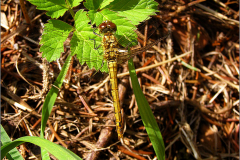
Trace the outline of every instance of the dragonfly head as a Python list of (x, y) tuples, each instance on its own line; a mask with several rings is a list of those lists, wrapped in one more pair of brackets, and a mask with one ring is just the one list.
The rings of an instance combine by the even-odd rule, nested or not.
[(104, 33), (111, 33), (116, 32), (117, 28), (115, 24), (109, 20), (107, 20), (103, 22), (99, 25), (98, 29), (99, 28), (101, 34)]

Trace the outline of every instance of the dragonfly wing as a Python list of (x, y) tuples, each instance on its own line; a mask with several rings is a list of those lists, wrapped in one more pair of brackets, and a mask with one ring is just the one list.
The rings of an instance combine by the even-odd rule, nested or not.
[(129, 52), (126, 50), (120, 50), (118, 51), (122, 54), (120, 54), (118, 60), (118, 64), (120, 64), (132, 58), (136, 55), (148, 50), (149, 49), (153, 46), (155, 45), (164, 39), (166, 39), (169, 34), (167, 34), (167, 35), (157, 40), (156, 41), (149, 44), (148, 45), (141, 48), (132, 50), (131, 53), (127, 53)]

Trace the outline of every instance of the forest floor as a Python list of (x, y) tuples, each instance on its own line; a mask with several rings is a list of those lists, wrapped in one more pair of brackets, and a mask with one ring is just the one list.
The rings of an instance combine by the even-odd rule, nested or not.
[[(145, 23), (139, 27), (139, 45), (143, 46), (143, 39), (151, 36), (149, 40), (154, 41), (167, 34), (167, 24), (172, 23), (171, 32), (169, 36), (155, 47), (135, 56), (134, 61), (135, 67), (144, 69), (137, 73), (140, 85), (158, 123), (165, 145), (165, 158), (169, 160), (176, 159), (239, 159), (239, 1), (229, 0), (221, 1), (195, 1), (191, 2), (182, 0), (178, 2), (172, 1), (159, 1), (159, 12)], [(131, 152), (119, 143), (115, 127), (110, 86), (107, 73), (102, 73), (81, 64), (74, 58), (63, 85), (60, 90), (45, 130), (45, 136), (48, 140), (68, 148), (82, 158), (93, 157), (90, 159), (153, 159), (156, 155), (141, 119), (130, 82), (130, 76), (118, 77), (120, 104), (123, 109), (125, 122), (124, 139), (125, 144), (135, 152)], [(42, 107), (46, 96), (60, 71), (59, 67), (69, 53), (69, 38), (65, 43), (65, 50), (60, 60), (49, 63), (41, 57), (39, 42), (43, 31), (43, 26), (49, 18), (44, 13), (28, 2), (25, 2), (30, 21), (35, 18), (30, 27), (26, 23), (25, 18), (22, 14), (20, 5), (13, 1), (1, 1), (1, 114), (1, 123), (12, 140), (25, 136), (39, 136), (40, 132)], [(25, 143), (17, 147), (24, 159), (35, 159), (40, 156), (40, 148), (30, 143)], [(187, 52), (192, 52), (180, 59), (149, 69), (144, 68), (169, 59)], [(127, 62), (119, 66), (118, 74), (128, 72)], [(71, 23), (70, 13), (60, 18)], [(41, 65), (46, 67), (40, 68)]]

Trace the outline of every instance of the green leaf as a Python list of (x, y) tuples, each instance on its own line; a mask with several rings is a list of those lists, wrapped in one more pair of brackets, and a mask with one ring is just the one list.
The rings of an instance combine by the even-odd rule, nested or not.
[(75, 18), (76, 30), (73, 34), (73, 36), (70, 43), (71, 45), (71, 49), (72, 55), (76, 55), (82, 65), (86, 62), (89, 67), (89, 68), (93, 68), (93, 67), (98, 70), (101, 66), (101, 71), (104, 72), (108, 72), (107, 65), (102, 66), (102, 65), (103, 59), (103, 53), (102, 49), (94, 49), (94, 41), (95, 41), (97, 46), (101, 44), (101, 39), (93, 33), (93, 30), (89, 24), (89, 20), (86, 14), (87, 13), (82, 10), (80, 10), (76, 13)]
[(130, 20), (133, 23), (131, 24), (137, 25), (141, 22), (146, 20), (150, 18), (149, 16), (154, 15), (155, 15), (155, 12), (158, 12), (157, 7), (158, 7), (158, 3), (153, 0), (130, 0), (131, 4), (128, 3), (126, 7), (126, 5), (115, 4), (116, 8), (118, 11), (119, 16), (123, 16)]
[[(7, 156), (6, 154), (7, 159), (12, 160), (24, 160), (20, 153), (19, 152), (14, 146), (12, 149), (7, 152)], [(3, 146), (7, 144), (12, 142), (5, 130), (1, 124), (1, 146)], [(3, 154), (2, 151), (1, 153)]]
[(69, 3), (71, 7), (72, 8), (78, 6), (80, 3), (81, 2), (84, 0), (67, 0)]
[(68, 150), (63, 147), (45, 139), (37, 137), (32, 136), (25, 136), (27, 137), (22, 137), (15, 140), (14, 141), (4, 145), (4, 146), (1, 147), (1, 159), (11, 150), (17, 146), (23, 143), (27, 142), (32, 143), (39, 146), (40, 147), (46, 150), (58, 159), (61, 160), (71, 159), (72, 160), (80, 160), (82, 159), (75, 154), (69, 150)]
[(64, 52), (64, 42), (67, 38), (70, 32), (72, 31), (73, 27), (70, 25), (66, 23), (59, 20), (55, 20), (51, 19), (53, 20), (49, 20), (47, 24), (45, 24), (44, 30), (42, 36), (41, 42), (39, 43), (43, 45), (40, 48), (40, 52), (43, 52), (42, 56), (47, 58), (46, 59), (50, 62), (55, 60), (58, 58), (60, 58), (61, 53)]
[(140, 87), (135, 70), (132, 59), (128, 61), (129, 71), (132, 83), (133, 90), (135, 95), (138, 107), (141, 117), (142, 120), (152, 144), (158, 159), (161, 160), (165, 160), (165, 148), (163, 139), (157, 123), (151, 110), (147, 100), (146, 99)]
[(92, 25), (94, 24), (98, 25), (97, 26), (103, 22), (103, 15), (99, 12), (95, 10), (90, 10), (88, 13), (88, 17), (90, 18)]
[(108, 5), (115, 0), (104, 0), (101, 4), (100, 9), (102, 9)]
[(148, 19), (150, 15), (155, 15), (155, 12), (157, 12), (158, 3), (153, 0), (130, 0), (132, 1), (126, 0), (116, 0), (103, 8), (118, 12), (118, 15), (124, 17), (125, 17), (133, 23), (131, 24), (138, 25), (140, 21), (141, 22)]
[(100, 5), (101, 4), (103, 0), (86, 0), (86, 2), (84, 2), (84, 6), (89, 10), (95, 10), (95, 11), (99, 9)]
[(64, 14), (68, 9), (67, 4), (66, 6), (65, 0), (27, 0), (38, 7), (36, 8), (40, 10), (44, 10), (49, 11), (46, 14), (51, 17), (54, 18), (58, 18)]
[(84, 5), (88, 10), (92, 10), (97, 11), (98, 9), (102, 9), (106, 6), (108, 5), (113, 1), (115, 0), (86, 0), (86, 3), (85, 1)]

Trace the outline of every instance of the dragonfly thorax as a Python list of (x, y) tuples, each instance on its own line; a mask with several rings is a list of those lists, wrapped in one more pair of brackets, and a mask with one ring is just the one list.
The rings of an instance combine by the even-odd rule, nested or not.
[(108, 61), (109, 60), (117, 61), (119, 56), (119, 54), (118, 43), (115, 37), (112, 33), (105, 33), (105, 35), (103, 37), (102, 41), (102, 45), (104, 53), (104, 59)]

